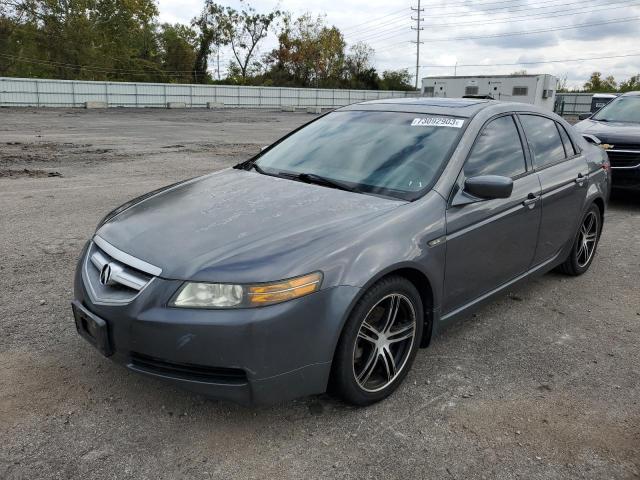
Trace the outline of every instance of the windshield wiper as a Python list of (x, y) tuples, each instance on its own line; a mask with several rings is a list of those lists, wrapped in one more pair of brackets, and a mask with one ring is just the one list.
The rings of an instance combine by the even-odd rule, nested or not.
[(309, 173), (292, 174), (287, 172), (279, 172), (279, 176), (290, 178), (294, 180), (301, 181), (306, 183), (320, 185), (341, 190), (352, 192), (357, 192), (357, 189), (337, 180), (334, 180), (320, 175)]

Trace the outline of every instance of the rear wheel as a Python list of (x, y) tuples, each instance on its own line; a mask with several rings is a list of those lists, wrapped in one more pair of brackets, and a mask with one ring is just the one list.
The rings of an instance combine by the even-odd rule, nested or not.
[(412, 365), (423, 332), (423, 308), (419, 293), (411, 282), (401, 276), (394, 276), (382, 280), (373, 286), (358, 303), (346, 323), (338, 345), (333, 365), (333, 385), (337, 393), (346, 401), (358, 405), (367, 405), (382, 400), (393, 392), (403, 380)]
[(588, 270), (594, 258), (600, 235), (602, 226), (602, 216), (600, 210), (597, 205), (592, 204), (588, 211), (584, 215), (582, 220), (569, 256), (559, 268), (563, 273), (574, 276), (582, 275)]

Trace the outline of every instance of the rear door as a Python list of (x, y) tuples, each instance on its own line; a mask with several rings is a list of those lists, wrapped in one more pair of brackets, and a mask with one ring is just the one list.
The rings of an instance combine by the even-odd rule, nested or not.
[(540, 264), (555, 257), (567, 243), (573, 240), (582, 211), (588, 184), (588, 166), (586, 160), (572, 143), (563, 125), (548, 117), (530, 114), (520, 114), (519, 118), (523, 128), (531, 154), (534, 168), (538, 174), (542, 187), (542, 216), (537, 250), (534, 259), (534, 264)]
[(457, 183), (457, 189), (461, 188), (467, 178), (483, 175), (500, 175), (514, 179), (514, 189), (510, 198), (504, 199), (479, 200), (475, 202), (458, 206), (451, 204), (446, 212), (447, 230), (446, 257), (443, 314), (451, 313), (523, 273), (529, 269), (535, 252), (540, 216), (540, 184), (537, 176), (527, 164), (523, 139), (513, 115), (504, 115), (491, 120), (483, 127), (466, 161)]

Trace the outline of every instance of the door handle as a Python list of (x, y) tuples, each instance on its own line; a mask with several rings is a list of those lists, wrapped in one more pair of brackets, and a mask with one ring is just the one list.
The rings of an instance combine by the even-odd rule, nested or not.
[(523, 201), (523, 205), (528, 207), (531, 209), (533, 208), (538, 200), (538, 196), (534, 193), (530, 193), (527, 195), (527, 199)]
[(582, 173), (579, 173), (576, 179), (575, 178), (575, 183), (579, 185), (581, 187), (587, 179), (588, 177), (583, 175)]

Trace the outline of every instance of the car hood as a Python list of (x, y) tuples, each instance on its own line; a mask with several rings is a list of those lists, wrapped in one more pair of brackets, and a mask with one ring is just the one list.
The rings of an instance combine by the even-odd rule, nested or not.
[(320, 254), (326, 245), (335, 243), (336, 237), (345, 235), (351, 230), (407, 202), (338, 190), (236, 169), (227, 169), (177, 186), (145, 199), (120, 213), (99, 228), (97, 235), (124, 252), (161, 268), (161, 277), (172, 279), (211, 281), (240, 281), (261, 282), (281, 279), (278, 275), (292, 276), (307, 273), (312, 264), (310, 259)]
[(640, 144), (640, 124), (620, 122), (600, 122), (588, 119), (574, 125), (578, 132), (591, 134), (596, 136), (604, 143), (625, 143)]

